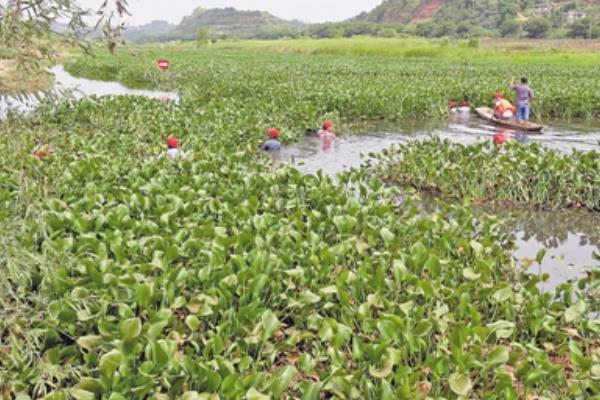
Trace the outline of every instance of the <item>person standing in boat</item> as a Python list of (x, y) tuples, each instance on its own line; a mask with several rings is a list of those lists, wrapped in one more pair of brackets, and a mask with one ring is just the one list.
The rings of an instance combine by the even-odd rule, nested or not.
[(529, 87), (528, 82), (528, 78), (523, 77), (520, 84), (517, 85), (513, 83), (509, 86), (511, 90), (515, 92), (516, 96), (516, 106), (517, 110), (516, 115), (516, 119), (517, 123), (525, 123), (529, 122), (530, 108), (534, 97), (533, 90)]

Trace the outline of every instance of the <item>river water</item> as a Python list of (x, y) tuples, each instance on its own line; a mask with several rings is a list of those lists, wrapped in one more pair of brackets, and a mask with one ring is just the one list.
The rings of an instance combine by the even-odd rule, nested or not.
[[(584, 278), (588, 269), (600, 267), (600, 261), (594, 257), (594, 253), (600, 254), (600, 214), (581, 211), (542, 211), (494, 209), (479, 210), (497, 216), (506, 222), (506, 230), (514, 235), (515, 248), (513, 255), (518, 267), (534, 274), (547, 274), (547, 280), (539, 285), (542, 290), (552, 290), (563, 283)], [(327, 146), (314, 136), (308, 136), (297, 143), (284, 148), (276, 157), (281, 162), (288, 163), (304, 173), (315, 173), (320, 170), (331, 175), (353, 168), (357, 168), (368, 159), (370, 153), (378, 153), (393, 145), (426, 138), (435, 135), (457, 142), (467, 144), (490, 140), (499, 129), (474, 117), (454, 117), (445, 122), (425, 124), (406, 123), (395, 126), (391, 125), (355, 127), (359, 132), (363, 130), (368, 133), (341, 135), (331, 147)], [(541, 135), (526, 135), (515, 133), (521, 142), (541, 142), (544, 146), (566, 152), (600, 150), (600, 125), (577, 123), (568, 124), (554, 123)], [(546, 255), (540, 265), (533, 261), (541, 249), (546, 249)]]
[[(156, 99), (160, 99), (179, 100), (178, 94), (168, 92), (137, 89), (132, 89), (127, 87), (119, 82), (94, 80), (76, 77), (68, 73), (61, 64), (48, 69), (49, 72), (54, 75), (54, 85), (50, 95), (59, 97), (72, 96), (72, 98), (79, 99), (90, 96), (141, 96)], [(10, 111), (14, 112), (25, 113), (35, 110), (47, 95), (43, 93), (37, 93), (24, 98), (13, 98), (4, 96), (0, 97), (0, 119), (5, 118)]]

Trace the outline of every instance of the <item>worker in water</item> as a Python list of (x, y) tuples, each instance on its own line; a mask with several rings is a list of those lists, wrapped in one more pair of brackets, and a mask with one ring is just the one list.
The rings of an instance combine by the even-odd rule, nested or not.
[(275, 128), (270, 128), (266, 131), (268, 138), (261, 146), (261, 150), (269, 152), (282, 150), (281, 149), (282, 146), (279, 140), (280, 134), (279, 130)]
[(513, 83), (509, 86), (511, 90), (515, 92), (516, 96), (516, 121), (519, 123), (525, 123), (529, 122), (530, 110), (531, 104), (534, 98), (533, 90), (529, 87), (528, 82), (528, 78), (523, 77), (520, 84), (517, 85)]
[(494, 136), (493, 139), (493, 143), (497, 146), (502, 146), (507, 143), (508, 140), (513, 137), (513, 133), (504, 129), (500, 129)]
[(450, 112), (455, 113), (457, 109), (458, 105), (458, 103), (452, 98), (450, 99), (449, 99), (447, 104)]
[(48, 145), (38, 145), (34, 151), (33, 151), (32, 155), (39, 160), (41, 160), (52, 155), (55, 151)]
[(470, 104), (467, 98), (464, 98), (460, 103), (458, 108), (457, 109), (458, 112), (462, 114), (465, 114), (470, 112)]
[(516, 111), (515, 106), (508, 101), (500, 91), (495, 94), (495, 103), (494, 116), (498, 119), (509, 119), (514, 118)]
[(331, 121), (328, 120), (323, 123), (322, 128), (318, 133), (318, 136), (321, 141), (323, 145), (323, 150), (327, 150), (331, 149), (336, 139), (336, 135), (332, 130), (334, 126)]
[(180, 142), (178, 138), (174, 136), (169, 136), (166, 141), (167, 147), (167, 152), (161, 156), (163, 156), (171, 160), (175, 160), (184, 156), (184, 154), (180, 148)]

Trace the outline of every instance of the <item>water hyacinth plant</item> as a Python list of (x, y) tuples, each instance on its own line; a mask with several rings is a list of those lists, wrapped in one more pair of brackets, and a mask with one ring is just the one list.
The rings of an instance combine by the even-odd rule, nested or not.
[[(399, 65), (396, 61), (336, 60), (333, 67), (326, 58), (226, 52), (172, 55), (173, 67), (171, 78), (154, 71), (154, 54), (127, 60), (77, 61), (71, 69), (90, 72), (115, 62), (114, 73), (142, 77), (183, 94), (179, 103), (136, 98), (93, 98), (46, 108), (30, 118), (0, 122), (0, 157), (0, 255), (0, 395), (20, 399), (305, 399), (528, 398), (591, 398), (600, 395), (599, 304), (595, 299), (600, 277), (592, 273), (577, 285), (566, 284), (544, 293), (537, 284), (546, 277), (518, 270), (511, 256), (512, 238), (499, 219), (478, 215), (469, 206), (441, 204), (428, 214), (411, 202), (398, 203), (399, 192), (370, 170), (354, 169), (334, 179), (324, 174), (306, 175), (256, 153), (265, 126), (281, 126), (285, 142), (293, 141), (328, 115), (345, 120), (427, 114), (442, 91), (455, 80), (445, 79), (424, 98), (391, 83), (402, 70), (410, 77), (428, 76), (422, 63)], [(571, 160), (527, 145), (520, 150), (508, 148), (505, 157), (552, 157), (560, 166), (550, 170), (553, 176), (574, 165), (585, 174), (598, 156), (575, 154)], [(172, 162), (159, 158), (167, 135), (176, 133), (189, 157)], [(446, 158), (456, 154), (434, 141), (408, 146), (405, 153), (433, 151)], [(55, 152), (40, 160), (31, 156), (32, 147), (41, 142), (50, 144)], [(599, 111), (596, 102), (575, 108), (577, 114)], [(578, 186), (572, 192), (588, 206), (588, 194)], [(473, 149), (485, 163), (483, 145)], [(469, 153), (463, 147), (454, 149), (457, 154)], [(365, 87), (372, 75), (375, 85)]]
[(467, 146), (436, 138), (412, 144), (403, 145), (387, 150), (380, 158), (376, 170), (378, 175), (388, 182), (404, 187), (409, 187), (455, 199), (469, 198), (476, 202), (509, 203), (517, 205), (556, 208), (583, 207), (593, 210), (600, 210), (600, 153), (595, 151), (587, 152), (577, 152), (567, 155), (558, 151), (546, 149), (538, 144), (509, 144), (501, 150), (488, 142)]

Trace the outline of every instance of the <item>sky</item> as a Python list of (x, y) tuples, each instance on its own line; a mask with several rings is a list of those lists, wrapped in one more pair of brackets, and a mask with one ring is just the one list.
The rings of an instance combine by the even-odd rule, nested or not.
[[(256, 10), (267, 11), (279, 17), (286, 19), (296, 19), (306, 22), (329, 22), (340, 21), (354, 16), (363, 11), (369, 11), (384, 0), (199, 0), (128, 0), (130, 12), (133, 16), (127, 20), (132, 25), (139, 25), (160, 19), (175, 23), (180, 22), (183, 17), (190, 14), (196, 7), (213, 8), (234, 7), (241, 10)], [(96, 8), (104, 1), (100, 0), (79, 0), (82, 5), (86, 7)]]

